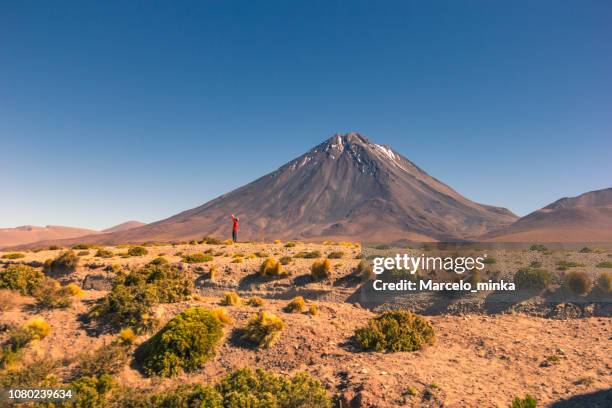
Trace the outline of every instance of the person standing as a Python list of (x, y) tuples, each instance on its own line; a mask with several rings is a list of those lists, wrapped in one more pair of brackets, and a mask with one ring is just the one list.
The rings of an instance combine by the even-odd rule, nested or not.
[(237, 240), (237, 236), (239, 225), (239, 218), (235, 217), (235, 215), (233, 214), (231, 214), (233, 224), (232, 231), (232, 239), (235, 244)]

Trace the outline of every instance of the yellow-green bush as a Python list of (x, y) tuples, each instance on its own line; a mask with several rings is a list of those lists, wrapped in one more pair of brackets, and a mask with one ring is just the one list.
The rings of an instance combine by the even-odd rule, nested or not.
[(72, 390), (73, 399), (67, 401), (61, 406), (72, 408), (105, 408), (110, 406), (114, 395), (118, 388), (117, 384), (110, 375), (105, 374), (98, 377), (82, 377), (70, 383), (67, 388)]
[(47, 260), (44, 265), (44, 269), (45, 273), (53, 275), (63, 275), (71, 273), (75, 271), (78, 265), (79, 260), (78, 256), (71, 251), (66, 251), (53, 260)]
[(425, 345), (432, 344), (435, 336), (433, 326), (424, 318), (409, 311), (389, 311), (369, 320), (367, 326), (355, 330), (355, 338), (357, 342), (363, 350), (384, 351), (392, 352), (407, 351), (414, 351), (422, 349)]
[(110, 250), (101, 248), (100, 250), (99, 248), (94, 256), (96, 257), (103, 258), (112, 258), (114, 255), (115, 254), (111, 251)]
[(136, 357), (142, 366), (144, 372), (149, 375), (157, 375), (167, 377), (173, 376), (183, 371), (189, 372), (199, 368), (207, 361), (214, 356), (215, 348), (223, 335), (222, 324), (218, 318), (209, 310), (202, 308), (191, 308), (185, 310), (171, 320), (157, 333), (137, 350)]
[(154, 265), (164, 265), (169, 263), (169, 261), (165, 258), (162, 256), (158, 256), (149, 262), (149, 264)]
[(111, 292), (102, 299), (98, 305), (94, 306), (88, 316), (118, 331), (124, 328), (131, 328), (137, 333), (149, 331), (156, 325), (156, 319), (151, 316), (152, 307), (160, 303), (173, 303), (188, 299), (193, 288), (193, 282), (181, 271), (171, 265), (156, 265), (148, 264), (141, 268), (130, 271), (127, 275), (121, 274), (115, 279)]
[(24, 295), (31, 295), (40, 284), (44, 278), (43, 273), (32, 267), (24, 265), (10, 265), (5, 269), (0, 271), (0, 288), (4, 288), (18, 291)]
[(333, 251), (328, 254), (328, 259), (339, 259), (343, 258), (344, 254), (344, 252), (340, 251)]
[(283, 310), (288, 313), (298, 313), (304, 311), (306, 307), (305, 301), (303, 297), (301, 296), (296, 296), (295, 298), (290, 301), (291, 302), (287, 304)]
[(288, 275), (283, 269), (281, 263), (276, 260), (277, 259), (271, 258), (267, 258), (260, 267), (259, 271), (259, 275), (263, 277), (280, 277)]
[(314, 261), (311, 267), (311, 274), (312, 278), (316, 280), (320, 280), (325, 279), (329, 277), (331, 272), (331, 264), (327, 258), (322, 260), (318, 260)]
[(83, 243), (78, 243), (80, 244), (73, 245), (71, 248), (71, 249), (76, 250), (84, 250), (91, 249), (92, 247), (92, 245)]
[(274, 344), (278, 339), (284, 327), (284, 322), (279, 318), (273, 314), (262, 311), (255, 316), (251, 318), (243, 329), (241, 338), (259, 347), (267, 348)]
[(294, 255), (294, 259), (295, 258), (316, 259), (321, 257), (321, 255), (320, 251), (317, 250), (313, 251), (308, 251), (300, 252)]
[(0, 258), (5, 259), (10, 259), (10, 260), (23, 258), (26, 256), (22, 253), (7, 253), (9, 254), (5, 254)]
[(519, 289), (542, 289), (546, 287), (552, 280), (549, 272), (543, 269), (532, 267), (528, 267), (519, 270), (514, 277), (514, 282)]
[(196, 384), (183, 384), (172, 390), (167, 391), (148, 393), (143, 394), (142, 392), (133, 390), (124, 390), (124, 394), (118, 400), (117, 407), (142, 408), (173, 408), (177, 407), (186, 408), (224, 408), (223, 399), (220, 393), (212, 386)]
[(236, 292), (225, 292), (221, 304), (225, 306), (235, 306), (240, 304), (241, 300), (239, 296)]
[(195, 254), (191, 254), (183, 256), (183, 262), (191, 264), (192, 263), (200, 263), (209, 262), (213, 260), (213, 256), (209, 254), (199, 253), (193, 253)]
[(130, 256), (135, 256), (133, 257), (139, 256), (143, 256), (148, 254), (148, 250), (142, 246), (133, 246), (128, 249), (127, 254)]
[(233, 408), (244, 407), (315, 408), (331, 408), (332, 402), (322, 384), (316, 379), (306, 373), (297, 373), (294, 377), (290, 378), (259, 369), (255, 371), (248, 368), (243, 368), (232, 373), (222, 379), (217, 389), (223, 397), (223, 406)]
[(288, 242), (286, 243), (285, 243), (284, 247), (288, 248), (295, 247), (297, 244), (294, 242)]

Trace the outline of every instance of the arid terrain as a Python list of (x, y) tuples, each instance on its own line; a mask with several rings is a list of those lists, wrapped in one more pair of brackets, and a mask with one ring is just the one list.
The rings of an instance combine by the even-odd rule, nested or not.
[[(612, 323), (607, 302), (583, 301), (574, 306), (557, 301), (554, 310), (571, 309), (572, 313), (538, 317), (539, 304), (531, 298), (492, 314), (480, 307), (447, 307), (427, 316), (435, 330), (435, 343), (418, 352), (361, 352), (353, 340), (354, 329), (362, 326), (381, 309), (395, 307), (391, 303), (369, 310), (350, 299), (362, 284), (351, 279), (362, 249), (356, 244), (298, 244), (288, 248), (282, 243), (241, 243), (236, 244), (191, 244), (147, 246), (147, 255), (127, 256), (125, 247), (105, 247), (114, 254), (111, 258), (95, 257), (97, 249), (82, 250), (76, 271), (57, 278), (64, 284), (75, 283), (83, 288), (83, 294), (70, 306), (64, 309), (41, 310), (35, 307), (33, 298), (4, 290), (2, 294), (5, 305), (0, 320), (3, 342), (9, 327), (18, 326), (35, 317), (43, 317), (51, 326), (51, 335), (27, 347), (21, 364), (41, 359), (62, 361), (53, 372), (60, 377), (67, 374), (83, 352), (99, 349), (112, 342), (116, 334), (96, 331), (83, 317), (96, 301), (106, 295), (116, 271), (141, 266), (160, 256), (180, 267), (196, 283), (192, 297), (184, 301), (156, 306), (155, 314), (162, 325), (182, 310), (192, 306), (218, 308), (224, 292), (235, 291), (245, 300), (255, 295), (265, 299), (262, 307), (245, 304), (224, 307), (234, 321), (224, 328), (224, 337), (213, 359), (196, 372), (165, 379), (145, 376), (130, 361), (115, 375), (120, 383), (131, 388), (157, 391), (171, 388), (183, 383), (213, 383), (228, 372), (242, 367), (261, 368), (284, 374), (306, 371), (319, 379), (341, 406), (370, 407), (423, 406), (472, 407), (507, 407), (514, 397), (530, 394), (538, 399), (539, 406), (591, 406), (578, 399), (575, 405), (559, 401), (593, 393), (590, 405), (609, 397), (612, 380)], [(552, 271), (560, 260), (580, 261), (580, 268), (595, 277), (602, 269), (595, 266), (610, 259), (610, 252), (579, 253), (573, 249), (543, 252), (518, 249), (496, 253), (497, 263), (488, 266), (488, 272), (503, 276), (535, 261)], [(236, 339), (234, 331), (260, 310), (269, 311), (282, 318), (286, 326), (277, 342), (269, 348), (249, 348)], [(295, 255), (318, 250), (322, 258), (333, 252), (342, 253), (339, 259), (330, 259), (332, 269), (331, 278), (318, 282), (309, 281), (310, 267), (314, 260)], [(286, 266), (287, 277), (268, 281), (256, 275), (265, 256), (292, 258)], [(282, 309), (297, 294), (319, 307), (319, 314), (287, 313)], [(57, 256), (62, 250), (24, 252), (25, 257), (4, 262), (36, 265)], [(207, 252), (214, 255), (210, 262), (184, 264), (184, 255)], [(479, 295), (472, 300), (460, 298), (450, 303), (478, 304)], [(211, 267), (218, 271), (213, 281), (208, 277)], [(137, 343), (143, 342), (150, 334), (138, 336)]]

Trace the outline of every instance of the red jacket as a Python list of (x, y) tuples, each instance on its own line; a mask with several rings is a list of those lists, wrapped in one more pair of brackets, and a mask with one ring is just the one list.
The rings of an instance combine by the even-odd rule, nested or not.
[(232, 214), (233, 227), (233, 231), (238, 231), (239, 223), (239, 218), (237, 218), (233, 215)]

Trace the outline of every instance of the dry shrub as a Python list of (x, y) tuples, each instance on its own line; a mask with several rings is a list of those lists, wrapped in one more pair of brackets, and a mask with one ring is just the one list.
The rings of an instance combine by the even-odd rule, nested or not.
[(44, 269), (45, 273), (58, 276), (59, 275), (65, 275), (71, 273), (75, 271), (78, 265), (79, 260), (78, 256), (71, 251), (66, 251), (53, 260), (47, 260), (44, 265)]
[(434, 330), (432, 325), (424, 318), (409, 311), (389, 311), (381, 314), (374, 318), (370, 319), (365, 327), (360, 328), (355, 331), (355, 337), (362, 350), (385, 351), (393, 352), (406, 351), (414, 351), (422, 349), (426, 345), (433, 344), (434, 338)]
[(292, 257), (288, 256), (284, 256), (279, 259), (279, 263), (283, 265), (287, 265), (292, 262)]
[(588, 275), (584, 272), (578, 271), (573, 271), (566, 274), (565, 279), (565, 283), (569, 289), (573, 292), (578, 295), (585, 295), (589, 290), (591, 286), (591, 280)]
[(314, 261), (311, 267), (311, 274), (312, 278), (316, 280), (320, 280), (325, 279), (329, 277), (331, 272), (331, 264), (328, 259), (323, 259), (325, 260), (320, 260)]
[(609, 272), (605, 271), (607, 272), (602, 272), (599, 276), (597, 280), (596, 286), (598, 288), (605, 293), (612, 291), (612, 272)]
[(328, 255), (328, 259), (339, 259), (343, 258), (344, 254), (344, 252), (340, 251), (333, 251), (335, 252), (330, 252)]
[(49, 278), (45, 278), (34, 291), (32, 295), (36, 300), (37, 307), (48, 309), (60, 309), (69, 307), (73, 301), (73, 297), (71, 289), (66, 287), (62, 287), (56, 280)]
[(281, 319), (273, 314), (262, 311), (252, 318), (243, 329), (241, 338), (244, 340), (252, 343), (258, 347), (267, 348), (273, 345), (278, 339), (285, 325)]

